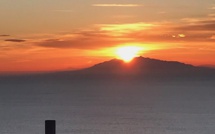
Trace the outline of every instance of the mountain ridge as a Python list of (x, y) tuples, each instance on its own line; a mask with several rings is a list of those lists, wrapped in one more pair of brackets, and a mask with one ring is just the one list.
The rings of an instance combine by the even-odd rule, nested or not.
[(94, 66), (84, 69), (82, 69), (82, 71), (86, 70), (93, 71), (115, 71), (113, 70), (119, 71), (123, 69), (129, 70), (132, 71), (140, 71), (149, 70), (153, 71), (158, 70), (162, 71), (167, 70), (172, 70), (179, 71), (185, 69), (190, 69), (199, 68), (203, 68), (201, 67), (197, 67), (190, 64), (187, 64), (176, 61), (167, 61), (155, 59), (150, 58), (146, 58), (141, 56), (139, 57), (135, 57), (131, 62), (127, 63), (122, 60), (116, 59), (114, 59), (100, 63), (94, 65)]
[[(88, 68), (78, 70), (64, 71), (54, 72), (50, 73), (36, 74), (32, 75), (35, 76), (50, 78), (54, 77), (65, 78), (95, 78), (106, 77), (110, 78), (115, 77), (133, 76), (138, 77), (152, 77), (150, 78), (160, 77), (164, 78), (166, 77), (170, 77), (174, 78), (179, 77), (192, 77), (190, 78), (198, 77), (202, 77), (215, 78), (215, 69), (204, 67), (193, 66), (193, 65), (183, 63), (176, 61), (166, 61), (157, 59), (147, 58), (140, 56), (141, 57), (136, 57), (131, 61), (127, 63), (122, 60), (118, 59), (113, 59), (96, 64)], [(27, 77), (31, 75), (26, 75)]]

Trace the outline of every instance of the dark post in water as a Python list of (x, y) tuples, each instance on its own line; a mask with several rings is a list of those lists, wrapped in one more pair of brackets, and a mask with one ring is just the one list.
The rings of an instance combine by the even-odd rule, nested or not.
[(45, 123), (45, 134), (56, 134), (56, 121), (54, 120), (46, 120)]

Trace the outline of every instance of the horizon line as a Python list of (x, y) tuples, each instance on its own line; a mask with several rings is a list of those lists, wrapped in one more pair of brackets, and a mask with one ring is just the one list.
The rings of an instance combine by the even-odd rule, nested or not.
[[(0, 76), (4, 76), (19, 75), (26, 75), (37, 74), (52, 73), (58, 72), (71, 71), (78, 71), (80, 70), (89, 68), (101, 63), (113, 60), (120, 60), (124, 62), (123, 60), (118, 58), (111, 58), (113, 59), (105, 60), (106, 61), (96, 63), (92, 65), (86, 67), (74, 68), (73, 69), (69, 68), (65, 69), (49, 70), (42, 70), (20, 71), (0, 71)], [(177, 62), (182, 63), (187, 65), (191, 65), (195, 67), (204, 67), (208, 68), (215, 69), (215, 65), (195, 65), (188, 63), (172, 60), (165, 60), (153, 58), (141, 56), (138, 56), (132, 59), (132, 60), (136, 58), (141, 58), (139, 57), (145, 58), (157, 60), (169, 62)], [(129, 64), (129, 62), (125, 62), (127, 64)]]

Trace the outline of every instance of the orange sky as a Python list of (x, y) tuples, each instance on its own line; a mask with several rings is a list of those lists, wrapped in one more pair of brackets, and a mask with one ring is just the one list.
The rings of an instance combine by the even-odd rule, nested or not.
[(0, 73), (37, 71), (47, 71), (77, 69), (91, 66), (94, 64), (117, 57), (116, 52), (118, 47), (127, 46), (134, 46), (141, 47), (142, 51), (138, 54), (147, 57), (167, 60), (171, 60), (183, 62), (195, 65), (215, 65), (215, 10), (215, 3), (211, 0), (207, 0), (198, 4), (193, 5), (192, 2), (185, 2), (184, 0), (172, 2), (164, 6), (160, 0), (156, 3), (147, 0), (143, 1), (136, 0), (132, 1), (127, 0), (109, 1), (99, 3), (95, 0), (88, 2), (67, 1), (58, 2), (53, 0), (51, 5), (48, 0), (42, 4), (42, 0), (23, 2), (10, 2), (4, 0), (0, 2), (2, 12), (0, 15), (3, 21), (0, 22)]

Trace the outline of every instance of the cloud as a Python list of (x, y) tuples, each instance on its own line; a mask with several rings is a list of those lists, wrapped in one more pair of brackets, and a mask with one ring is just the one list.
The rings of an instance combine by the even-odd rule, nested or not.
[(59, 48), (88, 49), (100, 49), (104, 48), (111, 47), (128, 43), (134, 43), (136, 42), (140, 44), (153, 43), (170, 43), (191, 42), (214, 42), (214, 30), (210, 30), (213, 29), (213, 21), (201, 21), (191, 25), (187, 24), (175, 25), (173, 23), (167, 24), (169, 23), (159, 24), (138, 23), (126, 24), (99, 24), (95, 26), (97, 28), (87, 31), (81, 31), (73, 33), (69, 35), (63, 35), (58, 37), (42, 40), (34, 43), (36, 45), (41, 47), (52, 48)]
[(156, 25), (148, 23), (127, 23), (125, 24), (104, 24), (96, 25), (101, 29), (99, 30), (104, 31), (108, 33), (110, 34), (108, 35), (115, 36), (122, 36), (129, 33), (134, 33), (136, 31), (144, 31), (150, 29), (154, 29), (152, 28), (156, 26)]
[(0, 36), (1, 37), (7, 37), (11, 35), (3, 34), (1, 35)]
[(187, 36), (184, 34), (180, 34), (176, 35), (172, 35), (173, 38), (185, 38)]
[(144, 5), (136, 4), (94, 4), (91, 6), (100, 7), (140, 7)]
[(212, 35), (211, 38), (213, 40), (215, 40), (215, 35)]
[(19, 39), (7, 39), (4, 41), (11, 42), (25, 42), (27, 40)]
[(179, 26), (178, 28), (179, 30), (194, 31), (215, 31), (215, 20), (199, 20), (201, 21), (196, 21), (189, 24), (183, 26)]
[(210, 13), (212, 14), (208, 14), (209, 17), (215, 17), (215, 13)]
[(157, 22), (149, 23), (139, 22), (135, 23), (113, 24), (97, 24), (87, 30), (81, 30), (56, 36), (57, 35), (52, 35), (45, 39), (39, 41), (35, 41), (35, 45), (42, 47), (51, 48), (57, 48), (88, 49), (100, 49), (110, 47), (114, 47), (119, 45), (136, 43), (140, 44), (153, 44), (186, 43), (210, 43), (214, 42), (215, 20), (212, 18), (207, 16), (203, 18), (186, 18), (177, 23), (173, 22)]
[(123, 39), (118, 39), (108, 36), (106, 33), (97, 31), (79, 31), (81, 32), (72, 33), (69, 37), (68, 35), (64, 35), (58, 38), (44, 40), (37, 42), (35, 42), (35, 45), (42, 47), (53, 48), (64, 48), (83, 49), (99, 49), (107, 47), (111, 47), (124, 42)]
[(214, 10), (215, 10), (215, 6), (214, 6), (209, 9)]
[(121, 42), (119, 41), (110, 40), (96, 39), (98, 40), (90, 39), (92, 40), (86, 39), (69, 40), (63, 40), (54, 39), (50, 40), (46, 40), (42, 42), (37, 43), (36, 45), (38, 46), (52, 48), (65, 48), (82, 49), (99, 49), (107, 47), (111, 47), (116, 45)]
[(215, 27), (215, 20), (213, 17), (207, 16), (206, 17), (198, 18), (186, 18), (182, 19), (181, 23), (173, 23), (168, 26), (167, 25), (167, 30), (173, 35), (177, 36), (179, 34), (183, 34), (187, 36), (180, 40), (186, 41), (201, 42), (210, 42), (214, 41), (211, 39), (212, 35), (214, 35)]
[(80, 31), (65, 35), (60, 36), (57, 38), (48, 39), (40, 41), (35, 43), (37, 46), (53, 48), (66, 48), (85, 49), (99, 49), (109, 47), (111, 47), (125, 43), (132, 42), (134, 38), (127, 37), (128, 33), (133, 33), (136, 31), (142, 30), (142, 31), (150, 28), (154, 26), (153, 24), (143, 23), (131, 23), (126, 24), (99, 24), (95, 25), (94, 29), (86, 31)]

